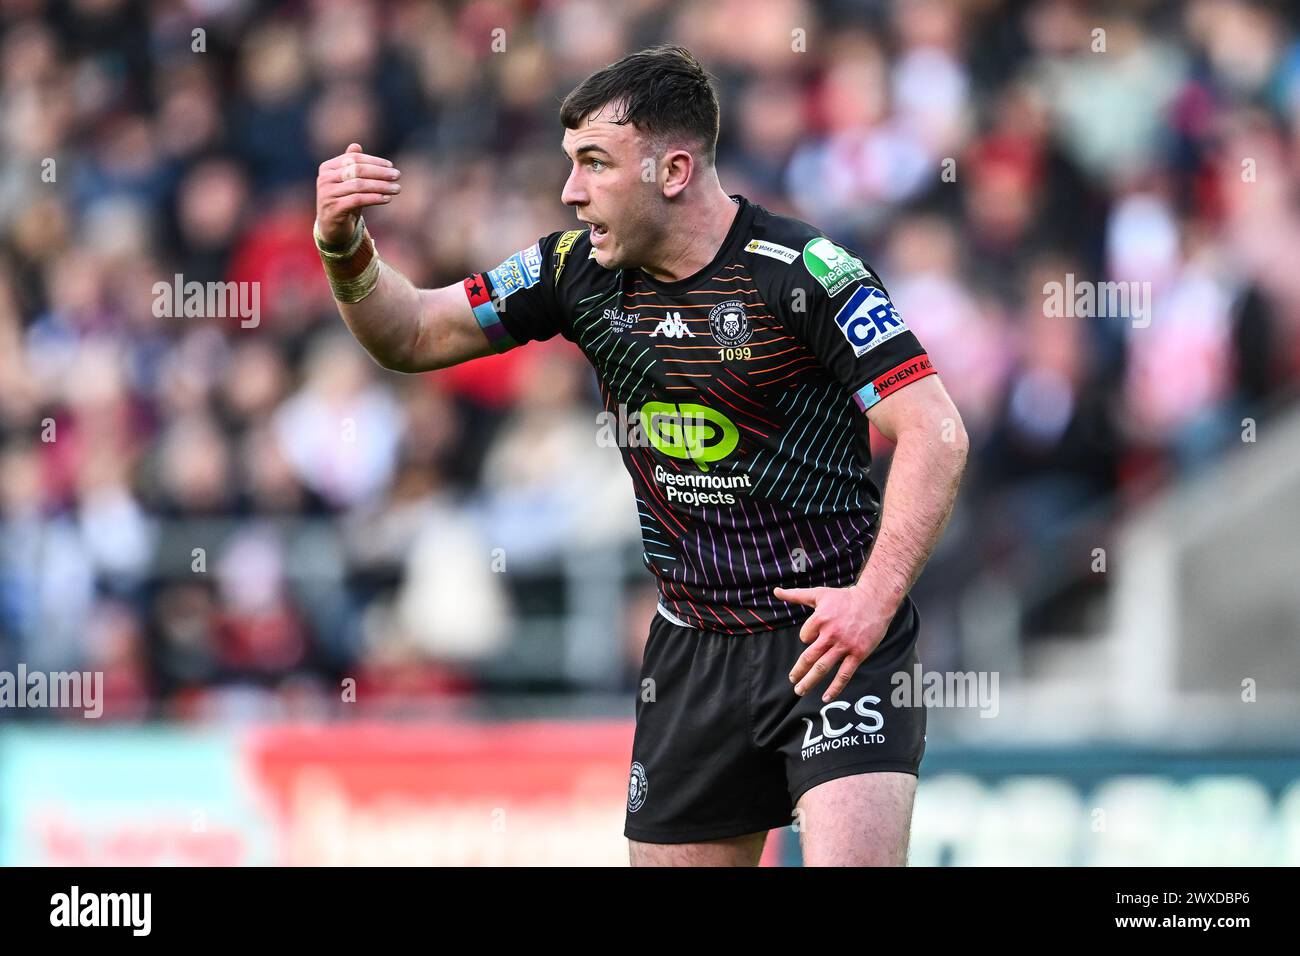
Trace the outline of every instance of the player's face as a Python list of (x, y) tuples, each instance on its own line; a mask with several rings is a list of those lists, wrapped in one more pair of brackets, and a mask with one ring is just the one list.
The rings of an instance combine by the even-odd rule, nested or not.
[(603, 112), (590, 117), (579, 128), (565, 131), (563, 146), (573, 165), (561, 199), (575, 208), (578, 218), (587, 223), (596, 261), (606, 269), (633, 268), (653, 260), (651, 254), (666, 230), (666, 203), (654, 176), (647, 183), (642, 174), (646, 159), (656, 160), (635, 127), (608, 122)]

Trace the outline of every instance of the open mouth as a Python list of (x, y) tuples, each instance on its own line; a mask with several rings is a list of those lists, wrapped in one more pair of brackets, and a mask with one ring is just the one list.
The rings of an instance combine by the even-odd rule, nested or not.
[(591, 239), (593, 246), (599, 245), (600, 241), (604, 239), (608, 234), (608, 230), (605, 226), (595, 223), (588, 223), (590, 231)]

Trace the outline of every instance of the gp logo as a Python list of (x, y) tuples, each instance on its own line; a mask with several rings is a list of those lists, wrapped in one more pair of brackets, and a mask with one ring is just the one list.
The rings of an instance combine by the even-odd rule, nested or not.
[(643, 405), (639, 413), (643, 430), (653, 447), (669, 457), (694, 461), (702, 471), (709, 471), (708, 464), (726, 458), (736, 448), (739, 438), (738, 429), (726, 416), (706, 406), (688, 403), (649, 402)]
[[(883, 729), (885, 721), (882, 713), (867, 705), (878, 705), (882, 699), (874, 695), (867, 695), (860, 698), (852, 705), (846, 701), (833, 701), (822, 706), (820, 710), (820, 733), (814, 736), (815, 721), (809, 717), (801, 717), (806, 726), (803, 748), (809, 748), (825, 741), (833, 741), (852, 731), (868, 735), (875, 734)], [(856, 722), (843, 713), (851, 708), (857, 716), (866, 720)], [(868, 740), (862, 742), (880, 742)]]

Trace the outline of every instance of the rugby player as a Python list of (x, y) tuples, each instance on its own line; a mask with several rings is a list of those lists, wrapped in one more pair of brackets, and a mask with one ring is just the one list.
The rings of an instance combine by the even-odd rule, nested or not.
[[(659, 605), (645, 650), (641, 680), (653, 679), (655, 694), (638, 698), (625, 830), (633, 865), (754, 865), (770, 829), (796, 823), (808, 865), (905, 865), (916, 778), (925, 747), (925, 707), (892, 707), (890, 675), (914, 667), (919, 620), (909, 592), (949, 518), (969, 447), (961, 419), (922, 347), (863, 258), (808, 225), (724, 192), (714, 166), (720, 107), (709, 75), (686, 49), (664, 45), (628, 56), (585, 79), (561, 104), (562, 148), (572, 167), (561, 196), (583, 227), (549, 234), (491, 269), (440, 289), (420, 290), (378, 257), (361, 215), (367, 206), (388, 204), (400, 190), (398, 169), (355, 144), (319, 166), (315, 236), (343, 319), (364, 348), (386, 369), (424, 373), (560, 334), (577, 345), (594, 366), (607, 412), (636, 419), (620, 451), (634, 483), (644, 540), (644, 563), (658, 578)], [(870, 475), (869, 422), (896, 444), (884, 501)]]

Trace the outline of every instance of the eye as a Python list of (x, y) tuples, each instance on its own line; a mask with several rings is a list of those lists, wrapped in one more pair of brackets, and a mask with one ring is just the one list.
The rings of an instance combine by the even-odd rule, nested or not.
[(606, 164), (596, 158), (589, 161), (589, 168), (597, 172), (606, 168)]

